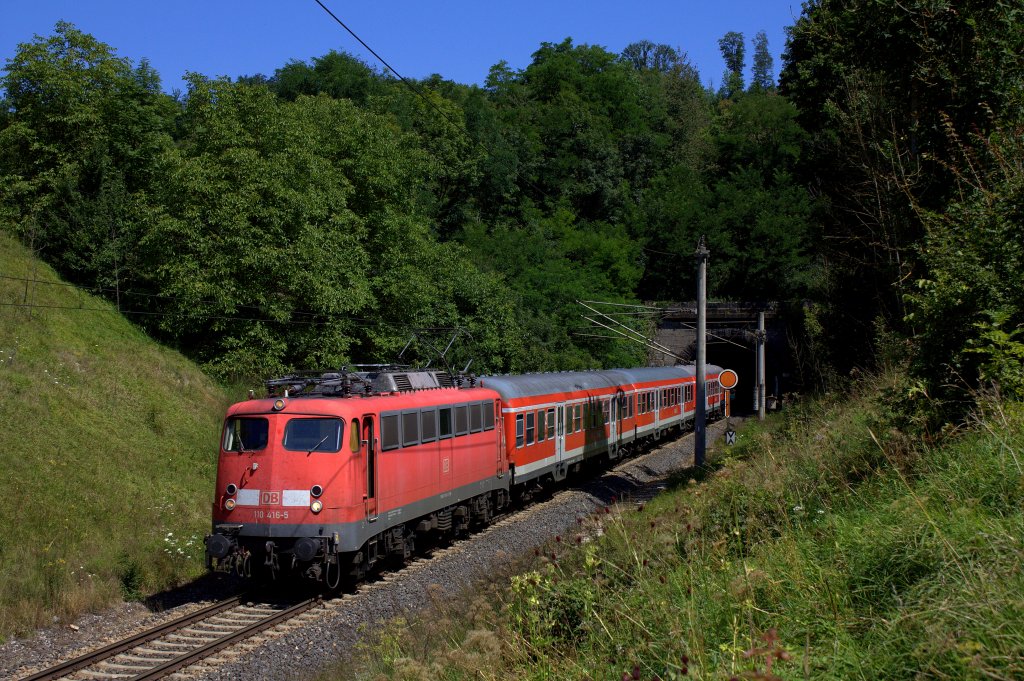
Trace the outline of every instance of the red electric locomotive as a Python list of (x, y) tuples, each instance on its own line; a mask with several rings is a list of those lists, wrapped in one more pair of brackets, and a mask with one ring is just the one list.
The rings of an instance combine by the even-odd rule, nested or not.
[[(287, 568), (336, 588), (344, 574), (358, 577), (384, 556), (407, 558), (415, 549), (415, 538), (426, 533), (461, 534), (473, 523), (485, 524), (516, 495), (544, 480), (560, 481), (587, 459), (599, 456), (614, 460), (636, 443), (690, 423), (696, 406), (694, 367), (680, 366), (460, 379), (455, 384), (447, 373), (376, 368), (366, 371), (295, 375), (267, 382), (269, 397), (236, 403), (228, 411), (220, 447), (212, 534), (205, 539), (209, 566), (250, 575), (253, 560), (272, 574)], [(719, 367), (707, 367), (707, 408), (712, 416), (721, 413), (724, 400), (717, 381)]]

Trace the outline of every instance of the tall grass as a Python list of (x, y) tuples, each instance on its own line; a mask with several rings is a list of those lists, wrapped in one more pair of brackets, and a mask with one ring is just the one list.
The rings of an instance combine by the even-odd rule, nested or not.
[[(411, 635), (396, 625), (352, 664), (363, 678), (714, 679), (1024, 679), (1024, 407), (993, 404), (968, 433), (938, 448), (921, 447), (887, 427), (877, 381), (847, 401), (819, 402), (745, 429), (733, 451), (718, 451), (716, 465), (699, 481), (684, 474), (673, 480), (672, 489), (646, 505), (621, 503), (582, 519), (577, 532), (545, 548), (533, 564), (477, 604), (472, 621), (459, 615), (459, 603), (441, 609), (444, 624), (434, 624), (436, 613), (415, 619)], [(479, 651), (470, 665), (459, 657), (467, 648)], [(498, 646), (472, 648), (479, 640), (498, 641)]]
[(122, 597), (137, 597), (198, 574), (202, 568), (202, 535), (207, 531), (219, 424), (228, 397), (182, 356), (157, 345), (119, 315), (110, 303), (59, 285), (59, 278), (14, 240), (0, 233), (0, 273), (49, 283), (37, 283), (0, 279), (0, 303), (29, 303), (43, 307), (29, 309), (0, 304), (0, 549), (0, 638), (104, 605)]

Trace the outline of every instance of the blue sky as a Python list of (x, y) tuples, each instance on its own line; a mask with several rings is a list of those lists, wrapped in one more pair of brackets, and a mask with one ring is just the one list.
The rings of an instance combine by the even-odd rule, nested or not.
[[(322, 1), (405, 77), (420, 78), (436, 73), (460, 83), (482, 83), (492, 65), (503, 59), (516, 69), (525, 67), (541, 42), (559, 42), (569, 36), (577, 43), (598, 44), (616, 53), (641, 38), (683, 49), (697, 67), (704, 82), (719, 83), (724, 68), (716, 41), (730, 29), (745, 33), (750, 64), (750, 40), (758, 30), (766, 30), (778, 75), (785, 38), (784, 29), (800, 14), (800, 0), (648, 0), (642, 3), (600, 0), (525, 0), (509, 3), (458, 0), (370, 2)], [(34, 34), (50, 35), (57, 20), (66, 20), (115, 48), (119, 55), (135, 61), (147, 57), (162, 79), (165, 91), (184, 88), (181, 78), (187, 70), (210, 76), (268, 75), (291, 59), (307, 60), (333, 49), (350, 52), (379, 67), (375, 60), (312, 0), (202, 0), (34, 0), (27, 2), (8, 0), (0, 26), (0, 58), (4, 63), (15, 53), (17, 44), (31, 40)]]

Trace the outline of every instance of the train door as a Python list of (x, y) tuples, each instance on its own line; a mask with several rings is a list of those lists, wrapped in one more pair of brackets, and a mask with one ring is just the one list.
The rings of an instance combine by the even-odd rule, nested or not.
[(564, 421), (566, 408), (564, 402), (555, 408), (556, 420), (556, 435), (555, 452), (557, 461), (561, 463), (565, 456), (565, 426)]
[(364, 502), (367, 521), (373, 522), (378, 518), (377, 503), (377, 443), (375, 437), (374, 419), (373, 415), (364, 415), (362, 423), (363, 430), (362, 451), (365, 469), (365, 474), (364, 478), (365, 486)]
[(614, 450), (617, 442), (619, 406), (617, 397), (612, 396), (608, 401), (608, 420), (609, 424), (608, 441)]
[(496, 401), (491, 405), (492, 413), (492, 423), (495, 427), (495, 437), (497, 452), (497, 477), (502, 478), (506, 468), (504, 446), (504, 428), (502, 422), (502, 410), (500, 401)]
[(624, 428), (624, 421), (627, 412), (626, 405), (626, 397), (624, 392), (621, 388), (617, 391), (613, 402), (615, 406), (616, 435), (615, 440), (617, 448), (621, 448)]

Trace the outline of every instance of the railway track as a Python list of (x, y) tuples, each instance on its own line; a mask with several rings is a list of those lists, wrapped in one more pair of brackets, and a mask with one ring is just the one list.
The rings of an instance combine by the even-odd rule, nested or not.
[(20, 681), (48, 681), (54, 679), (93, 681), (104, 679), (131, 681), (147, 681), (165, 677), (208, 657), (223, 649), (288, 620), (314, 607), (321, 599), (313, 598), (292, 604), (248, 603), (244, 596), (235, 596), (113, 644), (25, 677)]

